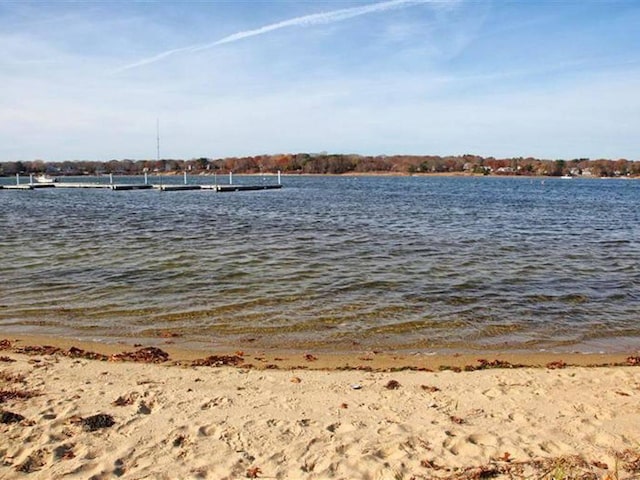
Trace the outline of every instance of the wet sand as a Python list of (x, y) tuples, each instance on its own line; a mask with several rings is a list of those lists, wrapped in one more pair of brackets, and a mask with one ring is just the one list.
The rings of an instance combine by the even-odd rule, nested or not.
[[(172, 363), (183, 363), (213, 355), (234, 355), (241, 352), (246, 363), (257, 369), (277, 367), (287, 369), (298, 367), (309, 369), (370, 369), (380, 371), (399, 369), (424, 369), (428, 370), (461, 369), (478, 366), (478, 359), (507, 362), (511, 364), (535, 367), (542, 367), (558, 362), (573, 366), (591, 366), (624, 365), (628, 356), (640, 355), (640, 352), (616, 353), (571, 353), (494, 351), (450, 353), (402, 353), (379, 350), (367, 350), (354, 346), (353, 353), (308, 350), (262, 349), (253, 347), (249, 342), (234, 349), (215, 348), (208, 350), (193, 349), (182, 346), (180, 337), (171, 337), (140, 340), (144, 343), (117, 343), (93, 342), (61, 337), (30, 335), (12, 335), (4, 338), (10, 339), (15, 347), (31, 345), (47, 345), (65, 350), (74, 347), (107, 355), (111, 355), (144, 347), (157, 347), (167, 352)], [(313, 359), (309, 359), (306, 355), (311, 355)]]

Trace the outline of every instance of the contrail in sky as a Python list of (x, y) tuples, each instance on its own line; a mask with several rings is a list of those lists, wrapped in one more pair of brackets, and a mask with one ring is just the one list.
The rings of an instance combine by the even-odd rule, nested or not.
[(429, 0), (391, 0), (382, 2), (361, 6), (302, 16), (263, 26), (255, 29), (243, 31), (232, 34), (210, 43), (193, 45), (167, 50), (158, 54), (121, 67), (113, 73), (117, 73), (132, 69), (159, 61), (169, 56), (180, 53), (190, 53), (212, 48), (223, 44), (232, 43), (247, 38), (260, 35), (280, 29), (297, 26), (307, 26), (329, 24), (372, 13), (395, 9), (428, 2)]

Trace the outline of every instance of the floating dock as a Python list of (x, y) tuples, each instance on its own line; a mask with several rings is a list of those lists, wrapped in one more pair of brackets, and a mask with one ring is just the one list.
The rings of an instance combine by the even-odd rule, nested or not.
[(104, 189), (108, 189), (116, 191), (143, 190), (155, 190), (171, 192), (174, 191), (182, 191), (205, 190), (217, 192), (231, 192), (282, 189), (282, 184), (254, 185), (232, 184), (207, 184), (203, 185), (193, 184), (149, 184), (143, 183), (139, 184), (113, 183), (97, 183), (57, 182), (55, 183), (31, 183), (11, 185), (0, 185), (0, 189), (13, 190), (31, 190), (47, 188)]
[(113, 187), (113, 184), (95, 183), (88, 183), (86, 182), (82, 183), (62, 182), (52, 184), (54, 187), (59, 188), (99, 188), (108, 189)]
[(226, 192), (249, 191), (263, 190), (278, 189), (282, 188), (282, 184), (268, 185), (227, 185), (229, 184), (221, 185), (216, 184), (208, 185), (194, 185), (189, 184), (187, 185), (154, 185), (153, 188), (163, 191), (174, 191), (197, 190), (209, 190), (219, 192)]
[(179, 191), (196, 190), (200, 190), (202, 189), (200, 185), (192, 185), (186, 184), (188, 185), (166, 184), (161, 185), (154, 185), (151, 187), (163, 191)]
[(3, 189), (12, 190), (33, 190), (33, 185), (27, 184), (21, 184), (17, 185), (6, 185), (2, 186)]
[(111, 185), (111, 190), (143, 190), (154, 189), (153, 185), (145, 184), (115, 184)]
[(44, 188), (52, 188), (56, 185), (53, 184), (45, 183), (40, 184), (36, 183), (29, 183), (27, 184), (4, 185), (0, 185), (0, 189), (17, 190), (30, 190)]
[(34, 181), (34, 177), (31, 173), (28, 183), (20, 183), (20, 175), (16, 173), (16, 181), (15, 185), (0, 185), (0, 189), (17, 190), (31, 190), (43, 188), (69, 188), (92, 189), (108, 189), (116, 191), (143, 190), (155, 190), (171, 192), (202, 190), (206, 190), (218, 192), (231, 192), (282, 189), (280, 172), (278, 171), (277, 184), (268, 184), (264, 183), (256, 185), (238, 184), (233, 184), (233, 173), (229, 172), (229, 184), (192, 184), (188, 183), (188, 177), (186, 172), (183, 173), (184, 177), (184, 183), (166, 183), (154, 184), (149, 182), (147, 173), (144, 174), (144, 183), (114, 183), (114, 178), (113, 174), (109, 174), (109, 182), (66, 182), (53, 178), (49, 181), (43, 182)]
[(283, 186), (280, 183), (275, 185), (216, 185), (216, 191), (221, 192), (244, 191), (266, 190), (271, 189), (279, 189)]
[(171, 192), (202, 190), (206, 190), (218, 192), (233, 192), (280, 189), (282, 188), (280, 171), (277, 172), (277, 184), (268, 184), (264, 183), (256, 185), (238, 184), (233, 184), (233, 172), (229, 172), (229, 184), (189, 184), (187, 172), (183, 172), (184, 179), (184, 183), (166, 183), (154, 184), (150, 183), (147, 173), (144, 173), (144, 183), (114, 183), (114, 178), (113, 174), (109, 174), (109, 182), (68, 182), (60, 181), (56, 178), (50, 178), (43, 182), (34, 181), (34, 174), (30, 174), (28, 183), (20, 183), (20, 174), (16, 174), (16, 181), (15, 185), (0, 185), (0, 189), (17, 190), (31, 190), (43, 188), (70, 188), (93, 189), (110, 189), (116, 191), (143, 190), (155, 190)]

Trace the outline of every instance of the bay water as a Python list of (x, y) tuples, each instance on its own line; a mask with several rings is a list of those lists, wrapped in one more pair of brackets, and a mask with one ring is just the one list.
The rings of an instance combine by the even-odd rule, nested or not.
[[(636, 351), (640, 346), (640, 181), (618, 179), (587, 179), (471, 177), (283, 176), (283, 190), (218, 193), (210, 191), (124, 191), (47, 188), (30, 191), (0, 190), (0, 329), (3, 334), (32, 333), (102, 341), (143, 341), (173, 334), (176, 342), (192, 348), (259, 346), (265, 348), (346, 352), (367, 349), (404, 352), (437, 352), (494, 350), (523, 351)], [(238, 183), (275, 183), (274, 177), (234, 177)], [(189, 183), (213, 183), (212, 177), (189, 177)], [(182, 182), (182, 178), (164, 177), (153, 182)], [(141, 182), (129, 176), (117, 182)], [(15, 183), (15, 179), (0, 179), (2, 184)]]

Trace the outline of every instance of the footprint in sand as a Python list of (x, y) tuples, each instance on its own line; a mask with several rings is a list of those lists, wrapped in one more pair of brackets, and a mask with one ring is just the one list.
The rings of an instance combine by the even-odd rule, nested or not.
[(609, 447), (609, 446), (618, 444), (620, 441), (618, 437), (609, 433), (602, 431), (597, 432), (592, 438), (592, 443), (595, 445), (601, 445), (605, 447)]
[(206, 437), (213, 436), (217, 433), (218, 429), (218, 425), (214, 424), (210, 424), (212, 425), (207, 425), (199, 427), (198, 432), (198, 436), (202, 436)]
[(512, 412), (514, 413), (510, 413), (507, 417), (510, 421), (515, 422), (521, 424), (527, 422), (527, 418), (526, 416), (522, 414), (517, 412)]
[(358, 430), (358, 426), (353, 423), (341, 423), (335, 431), (340, 434), (345, 434), (353, 432)]
[(505, 394), (504, 389), (494, 387), (489, 389), (482, 392), (483, 395), (492, 400), (499, 396), (501, 396)]
[(468, 442), (474, 445), (495, 447), (498, 446), (498, 440), (496, 436), (485, 434), (472, 434), (467, 437)]
[(20, 463), (16, 467), (16, 471), (24, 473), (31, 473), (39, 470), (47, 464), (47, 459), (50, 455), (49, 451), (45, 449), (39, 449), (33, 452), (32, 452)]
[(233, 400), (228, 397), (216, 397), (204, 403), (201, 407), (202, 410), (210, 409), (215, 407), (222, 408), (229, 407), (233, 404)]
[(455, 455), (462, 455), (465, 457), (476, 457), (482, 455), (485, 449), (481, 447), (485, 447), (485, 444), (469, 442), (468, 439), (457, 439), (452, 442), (448, 448), (451, 453)]
[(326, 429), (328, 431), (332, 433), (335, 433), (338, 428), (339, 428), (341, 424), (338, 421), (337, 423), (333, 423), (327, 426)]
[(57, 460), (74, 458), (77, 455), (74, 451), (76, 444), (74, 443), (65, 443), (54, 448), (53, 451), (54, 458)]
[[(79, 478), (86, 478), (97, 479), (104, 478), (105, 473), (102, 470), (99, 464), (95, 462), (88, 462), (80, 465), (76, 468), (65, 474), (71, 476), (79, 476)], [(103, 477), (97, 476), (99, 475), (103, 475)], [(96, 475), (90, 475), (94, 473)]]
[(548, 454), (560, 454), (564, 453), (564, 449), (561, 446), (556, 443), (552, 441), (546, 441), (539, 444), (539, 448), (544, 452)]
[(138, 407), (137, 413), (140, 414), (147, 415), (151, 414), (152, 410), (150, 405), (152, 404), (142, 401), (141, 401)]

